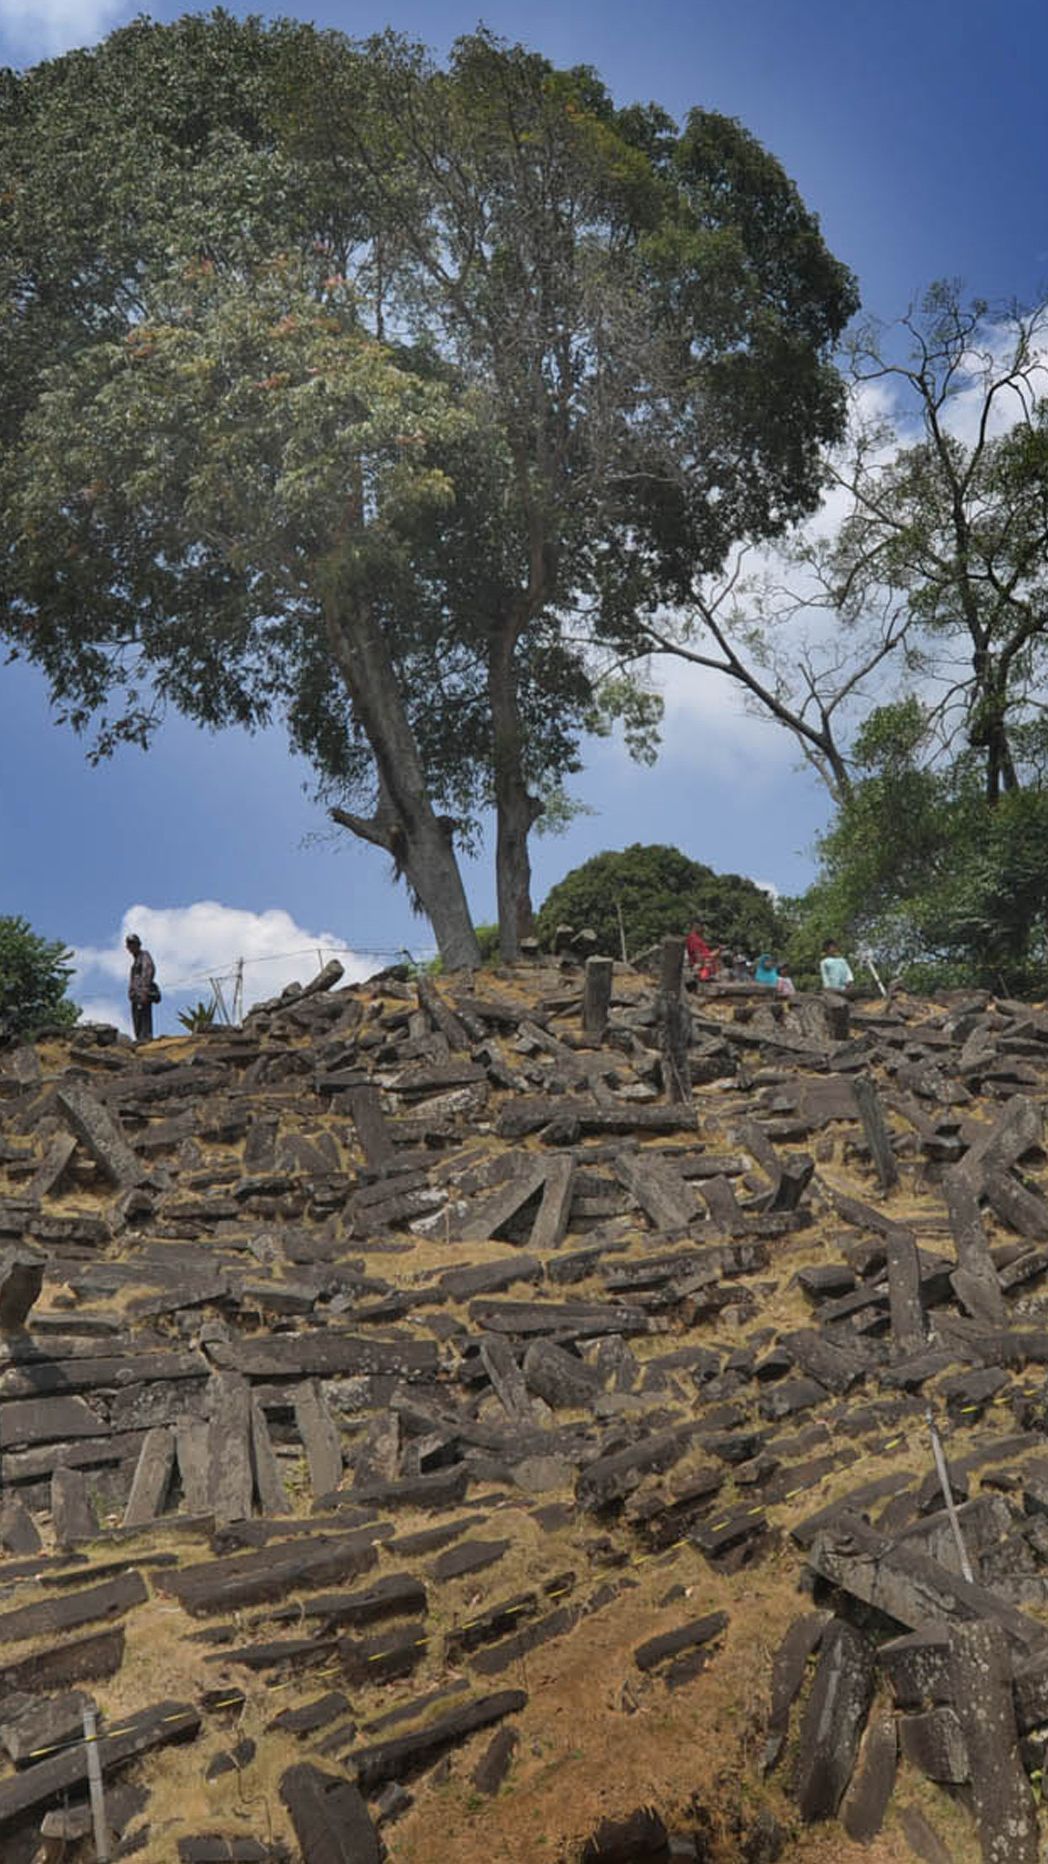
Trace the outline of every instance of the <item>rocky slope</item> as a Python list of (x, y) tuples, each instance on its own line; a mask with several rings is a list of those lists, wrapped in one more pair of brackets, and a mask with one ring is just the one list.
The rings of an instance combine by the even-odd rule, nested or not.
[(671, 946), (660, 978), (573, 958), (436, 983), (391, 975), (345, 990), (334, 971), (254, 1012), (242, 1029), (135, 1049), (103, 1028), (0, 1053), (0, 1837), (4, 1862), (96, 1856), (86, 1785), (89, 1749), (100, 1760), (112, 1854), (149, 1860), (474, 1861), (977, 1859), (1035, 1861), (1048, 1698), (1048, 1444), (1045, 1439), (1048, 1013), (976, 995), (933, 1003), (799, 999), (786, 1010), (741, 987), (679, 997)]

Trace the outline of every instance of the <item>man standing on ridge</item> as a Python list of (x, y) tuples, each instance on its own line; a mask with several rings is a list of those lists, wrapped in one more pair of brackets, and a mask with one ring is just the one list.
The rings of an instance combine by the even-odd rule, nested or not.
[(125, 946), (132, 958), (128, 990), (128, 995), (131, 1006), (135, 1041), (140, 1042), (151, 1040), (153, 1035), (152, 1019), (153, 1005), (160, 1000), (159, 990), (155, 983), (155, 966), (151, 955), (143, 946), (137, 934), (129, 934), (125, 940)]

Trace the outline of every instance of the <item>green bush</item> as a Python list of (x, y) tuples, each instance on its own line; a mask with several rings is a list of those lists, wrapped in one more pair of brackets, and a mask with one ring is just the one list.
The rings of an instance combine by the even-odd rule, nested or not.
[(631, 960), (667, 935), (686, 932), (693, 917), (704, 922), (710, 940), (729, 951), (744, 950), (751, 956), (782, 946), (786, 923), (769, 895), (748, 878), (733, 874), (720, 874), (667, 845), (634, 844), (621, 851), (603, 851), (567, 874), (551, 891), (537, 915), (537, 936), (549, 945), (559, 923), (578, 929), (589, 927), (597, 934), (600, 952), (620, 958), (624, 939), (627, 955)]
[(79, 1014), (78, 1007), (65, 996), (72, 973), (72, 952), (60, 941), (48, 941), (34, 933), (25, 917), (0, 917), (0, 1037), (31, 1037), (46, 1027), (68, 1027), (75, 1023)]

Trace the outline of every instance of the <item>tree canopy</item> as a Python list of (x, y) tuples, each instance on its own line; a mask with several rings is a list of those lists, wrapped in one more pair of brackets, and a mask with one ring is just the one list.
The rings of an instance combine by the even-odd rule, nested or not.
[(28, 1040), (48, 1027), (68, 1027), (77, 1021), (79, 1010), (66, 994), (72, 971), (72, 954), (61, 941), (49, 941), (35, 932), (23, 916), (0, 916), (0, 1041), (14, 1037)]
[(693, 918), (701, 920), (715, 943), (753, 955), (780, 945), (786, 929), (769, 893), (744, 876), (719, 873), (668, 845), (632, 844), (623, 850), (601, 852), (574, 869), (552, 888), (537, 915), (537, 932), (548, 943), (561, 923), (595, 931), (603, 953), (620, 956), (624, 942), (627, 955), (632, 959), (665, 936), (687, 931)]
[(873, 951), (879, 963), (919, 987), (969, 982), (1013, 994), (1042, 992), (1048, 980), (1048, 793), (1041, 787), (1014, 788), (992, 803), (986, 795), (981, 754), (971, 750), (953, 760), (927, 761), (927, 741), (932, 729), (927, 709), (914, 698), (874, 711), (856, 740), (857, 776), (820, 845), (821, 871), (801, 903), (790, 952), (801, 968), (810, 968), (823, 936), (832, 935)]
[(0, 473), (1, 629), (14, 651), (42, 666), (62, 714), (104, 754), (125, 739), (146, 743), (169, 704), (208, 726), (284, 721), (340, 823), (392, 854), (432, 921), (446, 963), (472, 962), (477, 950), (453, 849), (494, 805), (500, 933), (508, 956), (531, 926), (529, 832), (578, 765), (582, 735), (617, 712), (648, 753), (657, 709), (641, 686), (616, 676), (623, 614), (716, 567), (734, 541), (777, 535), (819, 495), (821, 446), (840, 432), (843, 398), (829, 352), (855, 305), (854, 286), (778, 163), (734, 121), (695, 109), (681, 132), (657, 106), (618, 108), (593, 70), (566, 70), (482, 31), (458, 42), (446, 66), (392, 34), (360, 45), (289, 21), (240, 23), (219, 12), (162, 26), (141, 20), (94, 48), (0, 80), (0, 356), (6, 441)]

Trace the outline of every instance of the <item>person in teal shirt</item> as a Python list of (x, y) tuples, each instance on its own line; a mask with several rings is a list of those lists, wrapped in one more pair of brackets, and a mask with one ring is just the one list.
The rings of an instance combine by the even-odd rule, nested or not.
[(777, 966), (774, 958), (771, 954), (763, 953), (758, 958), (753, 976), (754, 983), (773, 988), (777, 987), (779, 975)]
[(849, 962), (840, 954), (836, 941), (831, 938), (824, 942), (820, 969), (821, 981), (824, 989), (839, 991), (855, 982)]

